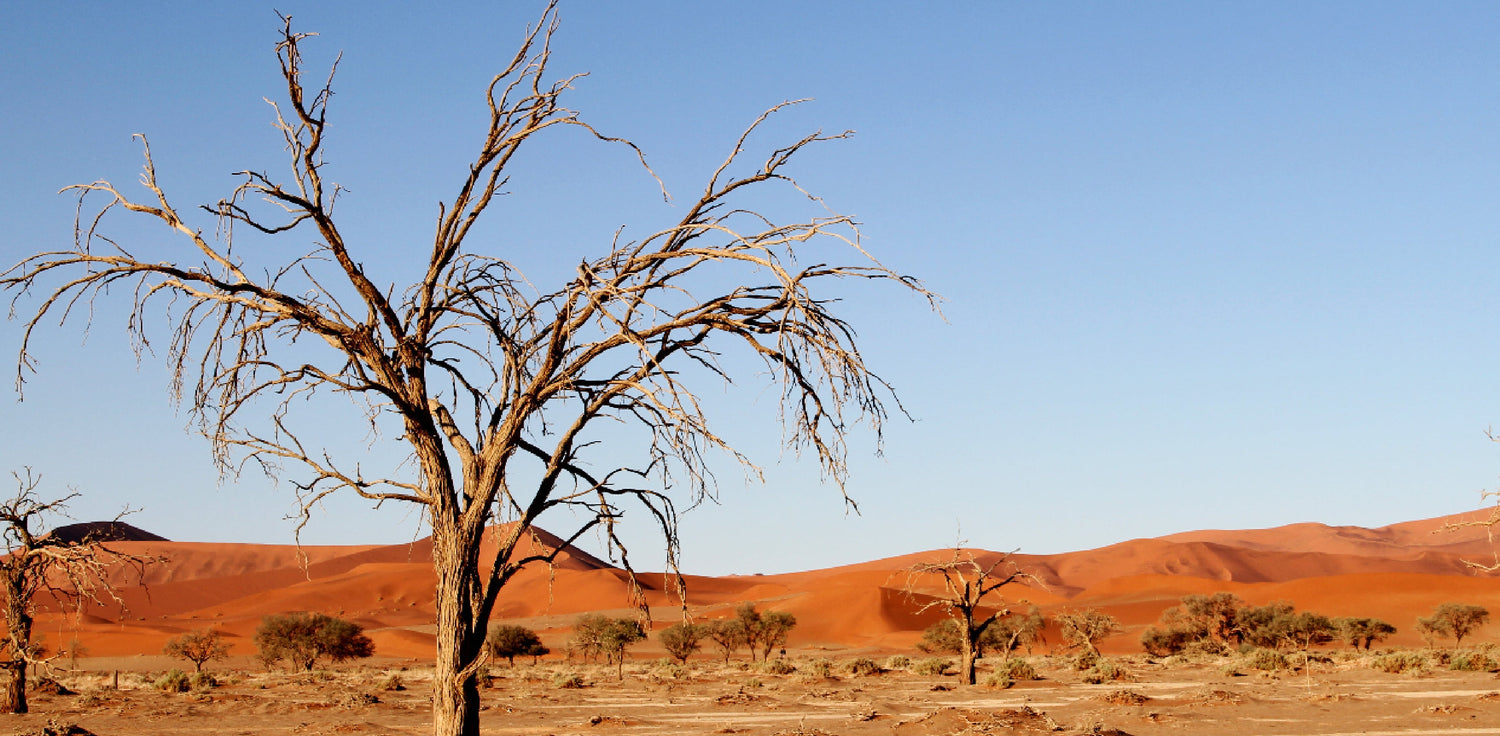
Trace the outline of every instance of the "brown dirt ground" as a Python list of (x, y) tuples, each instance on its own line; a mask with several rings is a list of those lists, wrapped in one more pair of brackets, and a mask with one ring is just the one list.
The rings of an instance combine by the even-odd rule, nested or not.
[[(1166, 667), (1141, 658), (1121, 658), (1131, 678), (1106, 684), (1083, 684), (1078, 673), (1049, 658), (1034, 658), (1043, 679), (1004, 689), (959, 686), (954, 676), (923, 676), (904, 670), (866, 676), (845, 675), (836, 659), (833, 678), (811, 677), (811, 657), (793, 656), (799, 672), (781, 676), (695, 659), (681, 677), (654, 662), (628, 662), (622, 682), (611, 666), (550, 663), (496, 667), (494, 686), (483, 691), (485, 734), (605, 734), (615, 736), (674, 734), (744, 734), (748, 736), (932, 736), (1000, 734), (1228, 734), (1500, 734), (1500, 681), (1491, 673), (1436, 670), (1417, 676), (1376, 672), (1355, 661), (1314, 663), (1313, 672), (1229, 673), (1221, 660)], [(424, 734), (429, 729), (428, 670), (419, 664), (388, 661), (296, 675), (210, 667), (224, 684), (205, 692), (168, 694), (152, 688), (148, 682), (170, 664), (155, 657), (80, 660), (81, 672), (57, 676), (75, 695), (33, 694), (31, 715), (0, 715), (0, 734), (40, 734), (45, 726), (77, 725), (99, 736), (287, 734)], [(581, 674), (586, 686), (568, 690), (554, 684), (558, 674)], [(380, 685), (397, 675), (408, 689), (387, 691)], [(118, 667), (119, 689), (111, 688)]]

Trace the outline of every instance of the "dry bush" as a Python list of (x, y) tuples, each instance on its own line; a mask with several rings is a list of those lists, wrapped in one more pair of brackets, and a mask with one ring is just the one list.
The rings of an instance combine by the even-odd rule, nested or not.
[(1244, 666), (1264, 671), (1274, 671), (1291, 669), (1291, 665), (1284, 654), (1275, 650), (1262, 648), (1258, 648), (1250, 652), (1243, 658)]
[(1101, 696), (1101, 700), (1114, 705), (1121, 705), (1136, 706), (1141, 705), (1152, 699), (1147, 696), (1128, 690), (1121, 689), (1113, 691), (1105, 695)]
[(1124, 681), (1132, 679), (1128, 671), (1120, 664), (1109, 659), (1100, 657), (1092, 667), (1083, 674), (1082, 681), (1088, 684), (1100, 684), (1113, 681)]
[(991, 673), (984, 678), (982, 685), (987, 688), (996, 689), (1007, 689), (1015, 685), (1015, 680), (1006, 675), (1005, 673), (996, 671)]
[(943, 676), (952, 665), (951, 661), (947, 659), (939, 657), (931, 657), (919, 661), (913, 666), (913, 670), (917, 675), (932, 676)]
[(1401, 673), (1415, 675), (1420, 675), (1427, 671), (1430, 666), (1429, 658), (1423, 652), (1411, 650), (1393, 652), (1375, 657), (1371, 661), (1371, 668), (1390, 673)]

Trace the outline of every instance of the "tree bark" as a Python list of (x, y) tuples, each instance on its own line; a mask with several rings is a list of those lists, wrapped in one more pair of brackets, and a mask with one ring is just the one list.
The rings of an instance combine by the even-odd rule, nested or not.
[(29, 712), (26, 689), (27, 655), (30, 649), (33, 620), (27, 608), (30, 602), (25, 590), (25, 568), (12, 568), (7, 571), (9, 578), (6, 582), (6, 604), (7, 632), (9, 636), (10, 661), (0, 665), (8, 674), (3, 700), (0, 704), (0, 712), (23, 714)]
[(8, 713), (23, 714), (29, 712), (26, 694), (25, 678), (27, 665), (25, 661), (13, 661), (4, 663), (3, 668), (7, 674), (3, 699), (3, 704), (0, 704), (0, 711)]
[(475, 636), (475, 597), (479, 588), (478, 536), (466, 534), (456, 521), (450, 520), (445, 524), (433, 518), (434, 564), (437, 575), (436, 598), (437, 628), (435, 669), (433, 683), (433, 736), (480, 736), (480, 702), (475, 664), (481, 654), (483, 635)]
[(973, 623), (972, 616), (966, 616), (964, 622), (964, 628), (962, 640), (961, 665), (960, 677), (965, 684), (976, 685), (976, 663), (979, 651), (978, 640), (983, 630), (976, 631)]

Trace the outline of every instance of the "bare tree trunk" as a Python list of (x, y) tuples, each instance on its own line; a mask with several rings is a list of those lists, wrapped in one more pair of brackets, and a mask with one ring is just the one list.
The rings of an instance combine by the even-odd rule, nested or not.
[(0, 665), (9, 675), (0, 707), (0, 712), (23, 714), (29, 712), (26, 690), (27, 656), (31, 647), (32, 617), (27, 609), (31, 600), (25, 591), (25, 578), (22, 568), (8, 569), (9, 578), (6, 582), (6, 606), (7, 632), (10, 638), (9, 647), (10, 661)]
[(963, 682), (969, 685), (976, 685), (976, 663), (979, 652), (978, 639), (983, 631), (976, 631), (973, 624), (972, 616), (966, 616), (964, 622), (964, 628), (962, 640), (961, 665), (960, 676)]
[(3, 703), (0, 703), (0, 712), (23, 714), (29, 712), (26, 694), (26, 661), (5, 662), (3, 668), (8, 674), (3, 697)]
[(433, 684), (433, 736), (479, 736), (479, 697), (475, 672), (470, 667), (479, 653), (468, 643), (471, 618), (465, 571), (457, 560), (446, 555), (435, 562), (439, 567), (436, 592), (437, 630), (435, 669)]
[[(436, 597), (437, 628), (435, 670), (433, 684), (433, 736), (480, 736), (480, 703), (476, 666), (482, 653), (485, 629), (483, 621), (477, 621), (476, 607), (482, 606), (479, 555), (484, 525), (473, 531), (465, 525), (462, 514), (447, 515), (448, 504), (438, 503), (430, 516), (433, 533), (433, 562), (437, 574)], [(447, 485), (447, 475), (433, 471), (429, 465), (429, 488)]]

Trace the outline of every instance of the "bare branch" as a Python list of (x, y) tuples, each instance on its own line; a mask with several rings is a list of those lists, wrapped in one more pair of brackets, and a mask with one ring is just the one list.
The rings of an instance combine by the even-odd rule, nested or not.
[[(831, 288), (841, 282), (889, 283), (936, 307), (938, 298), (917, 280), (883, 266), (864, 250), (856, 220), (833, 210), (793, 179), (788, 170), (802, 150), (851, 135), (812, 133), (744, 165), (767, 119), (799, 100), (775, 105), (746, 128), (699, 196), (664, 228), (634, 241), (615, 231), (598, 250), (582, 257), (568, 282), (540, 291), (503, 255), (468, 242), (477, 223), (500, 201), (515, 156), (554, 129), (570, 129), (624, 149), (667, 194), (637, 145), (596, 129), (563, 102), (579, 75), (552, 77), (549, 67), (558, 11), (552, 2), (484, 93), (489, 120), (451, 199), (440, 206), (427, 261), (402, 285), (377, 288), (334, 217), (340, 189), (324, 166), (336, 59), (320, 87), (304, 87), (303, 44), (313, 38), (283, 17), (275, 51), (286, 95), (270, 105), (286, 150), (288, 175), (246, 166), (227, 196), (188, 214), (215, 221), (211, 236), (180, 214), (161, 187), (147, 141), (139, 203), (105, 180), (68, 189), (78, 197), (73, 247), (30, 256), (0, 274), (25, 325), (16, 367), (19, 386), (34, 368), (32, 337), (43, 323), (77, 317), (86, 331), (95, 314), (122, 308), (138, 356), (164, 346), (173, 399), (187, 408), (226, 476), (252, 466), (273, 475), (294, 469), (299, 535), (314, 507), (334, 493), (419, 504), (431, 529), (440, 582), (435, 714), (468, 713), (478, 696), (469, 692), (490, 611), (502, 586), (525, 564), (549, 564), (558, 552), (516, 555), (517, 545), (547, 511), (562, 507), (579, 515), (568, 542), (596, 532), (628, 571), (633, 567), (618, 530), (628, 514), (642, 513), (663, 535), (668, 573), (677, 574), (678, 510), (717, 495), (715, 469), (725, 460), (754, 479), (760, 469), (722, 434), (702, 397), (703, 383), (758, 382), (777, 395), (784, 445), (809, 454), (848, 501), (848, 442), (865, 426), (878, 453), (893, 391), (869, 366)], [(360, 412), (363, 434), (397, 438), (409, 454), (376, 472), (322, 448), (305, 423), (344, 401)], [(104, 229), (128, 213), (166, 226), (171, 239), (122, 247)], [(765, 187), (789, 187), (807, 211), (784, 216), (753, 209), (747, 197)], [(484, 531), (502, 519), (513, 524), (491, 561), (478, 558)], [(264, 244), (310, 235), (314, 245), (292, 257)], [(623, 454), (635, 460), (594, 466), (604, 437)]]
[[(111, 572), (123, 566), (139, 583), (145, 566), (161, 559), (122, 552), (110, 547), (104, 540), (87, 535), (80, 539), (48, 533), (44, 525), (49, 517), (66, 516), (68, 502), (80, 495), (76, 492), (46, 501), (36, 493), (42, 478), (27, 468), (12, 473), (17, 485), (15, 495), (0, 503), (0, 525), (6, 550), (0, 558), (0, 587), (3, 591), (6, 635), (0, 646), (0, 655), (6, 656), (0, 666), (8, 675), (0, 712), (27, 713), (25, 675), (29, 664), (49, 664), (38, 656), (31, 642), (33, 615), (43, 603), (38, 597), (41, 592), (81, 613), (87, 605), (112, 603), (124, 610), (124, 602)], [(126, 509), (113, 521), (117, 522), (131, 510)]]

